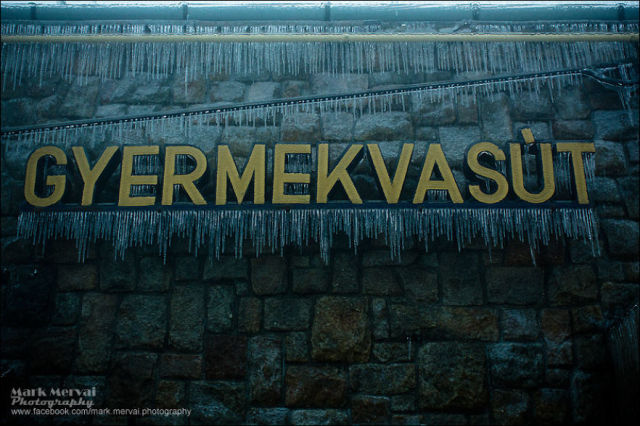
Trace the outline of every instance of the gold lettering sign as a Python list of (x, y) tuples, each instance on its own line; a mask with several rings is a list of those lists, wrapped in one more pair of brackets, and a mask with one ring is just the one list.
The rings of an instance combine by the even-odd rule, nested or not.
[(131, 187), (134, 185), (157, 185), (158, 179), (158, 175), (133, 175), (133, 160), (134, 156), (149, 155), (157, 155), (159, 152), (159, 146), (155, 145), (147, 146), (124, 146), (123, 151), (121, 170), (120, 185), (118, 206), (146, 206), (155, 204), (156, 196), (131, 196)]
[(362, 204), (362, 200), (359, 195), (347, 170), (352, 164), (354, 160), (362, 148), (362, 145), (351, 145), (348, 149), (334, 169), (329, 174), (329, 148), (328, 144), (319, 144), (318, 149), (318, 167), (317, 190), (317, 203), (327, 203), (328, 196), (331, 191), (337, 182), (340, 181), (350, 201), (354, 204)]
[[(378, 144), (368, 142), (366, 149), (371, 165), (370, 171), (386, 204), (411, 203), (399, 200), (408, 177), (420, 172), (412, 198), (412, 204), (423, 205), (428, 190), (446, 190), (453, 204), (472, 203), (497, 204), (509, 198), (532, 204), (546, 203), (554, 197), (556, 190), (553, 166), (554, 147), (549, 143), (536, 143), (530, 131), (523, 131), (527, 151), (535, 154), (538, 161), (536, 176), (541, 183), (538, 192), (525, 188), (522, 145), (515, 143), (508, 144), (509, 159), (501, 148), (490, 142), (480, 142), (471, 145), (467, 151), (465, 167), (472, 180), (483, 179), (491, 185), (486, 187), (474, 182), (468, 183), (469, 199), (465, 201), (440, 144), (429, 144), (425, 157), (413, 160), (422, 162), (422, 167), (409, 174), (415, 143), (403, 144), (393, 172), (385, 164), (394, 164), (394, 158), (385, 158)], [(229, 146), (219, 145), (217, 151), (217, 166), (215, 184), (215, 200), (208, 199), (202, 188), (208, 165), (206, 155), (199, 149), (189, 145), (167, 146), (162, 150), (158, 145), (122, 147), (117, 205), (138, 207), (159, 204), (167, 206), (174, 204), (174, 187), (181, 186), (193, 205), (226, 205), (229, 182), (239, 206), (244, 202), (246, 194), (253, 183), (253, 205), (266, 204), (267, 150), (265, 144), (255, 144), (241, 173)], [(292, 204), (328, 203), (332, 190), (341, 185), (351, 204), (364, 204), (353, 180), (353, 172), (365, 150), (364, 144), (355, 144), (348, 147), (331, 170), (329, 162), (330, 144), (320, 142), (316, 149), (316, 167), (306, 172), (285, 172), (288, 159), (294, 155), (312, 156), (315, 148), (310, 144), (276, 144), (273, 149), (271, 203), (275, 205)], [(59, 148), (52, 145), (36, 149), (27, 160), (24, 191), (25, 201), (35, 207), (48, 207), (60, 202), (65, 192), (67, 176), (50, 174), (44, 167), (44, 157), (52, 158), (55, 165), (63, 166), (67, 164), (67, 155)], [(121, 150), (116, 146), (107, 146), (92, 166), (84, 148), (80, 146), (72, 146), (74, 163), (83, 185), (82, 193), (77, 202), (82, 206), (93, 206), (97, 183), (106, 180), (117, 165), (117, 153)], [(593, 143), (555, 143), (555, 153), (568, 153), (571, 157), (573, 183), (578, 204), (589, 204), (583, 154), (596, 152)], [(159, 155), (164, 161), (162, 176), (151, 174), (135, 174), (133, 169), (134, 157)], [(160, 201), (153, 195), (131, 195), (131, 188), (137, 185), (157, 185), (161, 181)], [(176, 159), (179, 155), (193, 159), (193, 169), (188, 172), (176, 173)], [(286, 194), (287, 183), (306, 184), (313, 190), (307, 194)], [(42, 189), (37, 189), (39, 176), (43, 177), (42, 184), (54, 188), (49, 195), (42, 196)], [(500, 172), (501, 168), (492, 165), (501, 162), (506, 166), (507, 159), (510, 167), (510, 173)], [(491, 157), (491, 161), (480, 161), (483, 155)]]
[(547, 143), (537, 145), (540, 150), (542, 174), (543, 178), (543, 187), (541, 191), (537, 193), (532, 193), (526, 190), (524, 186), (524, 179), (522, 167), (522, 154), (520, 144), (512, 143), (510, 147), (511, 160), (512, 180), (513, 190), (520, 199), (527, 202), (536, 204), (548, 201), (555, 194), (555, 184), (553, 171), (552, 152), (551, 144)]
[[(197, 148), (190, 146), (167, 146), (165, 152), (165, 161), (162, 200), (162, 205), (169, 205), (173, 204), (174, 185), (180, 185), (186, 192), (193, 203), (199, 205), (203, 205), (207, 203), (196, 187), (194, 182), (202, 177), (206, 171), (207, 163), (206, 158), (203, 152)], [(192, 158), (196, 161), (196, 166), (194, 170), (187, 174), (175, 175), (175, 164), (177, 155), (186, 155)]]
[(274, 152), (273, 175), (273, 204), (284, 204), (288, 203), (297, 204), (309, 204), (310, 200), (310, 195), (306, 194), (284, 194), (285, 183), (310, 183), (310, 174), (304, 173), (285, 173), (285, 158), (287, 154), (311, 154), (311, 145), (307, 144), (276, 144)]
[(49, 196), (43, 197), (36, 195), (36, 179), (39, 161), (45, 156), (49, 156), (53, 157), (58, 165), (67, 165), (67, 158), (63, 151), (59, 148), (54, 146), (47, 146), (38, 149), (33, 152), (27, 161), (24, 190), (25, 200), (30, 204), (37, 207), (46, 207), (55, 204), (61, 200), (64, 194), (66, 185), (66, 177), (61, 175), (50, 175), (46, 177), (46, 185), (54, 187), (53, 191)]
[(377, 144), (367, 144), (370, 157), (377, 175), (379, 184), (385, 196), (387, 203), (392, 204), (396, 204), (399, 200), (410, 162), (414, 144), (404, 144), (400, 156), (393, 180), (390, 178), (379, 148)]
[(469, 185), (469, 191), (472, 197), (481, 203), (490, 204), (494, 204), (500, 202), (507, 196), (509, 187), (506, 177), (497, 171), (480, 165), (478, 161), (478, 155), (483, 152), (490, 153), (496, 161), (505, 161), (506, 157), (503, 151), (494, 144), (487, 142), (482, 142), (472, 146), (467, 153), (467, 163), (471, 171), (479, 176), (488, 178), (497, 183), (497, 190), (491, 194), (487, 194), (481, 190), (479, 185)]
[[(451, 170), (447, 162), (440, 144), (430, 144), (413, 201), (414, 204), (423, 203), (427, 190), (447, 190), (451, 199), (455, 203), (463, 203), (463, 199)], [(431, 177), (436, 164), (443, 180), (432, 180)]]
[(593, 143), (559, 143), (555, 146), (558, 152), (570, 152), (572, 159), (572, 166), (576, 190), (578, 198), (578, 203), (583, 204), (588, 204), (589, 200), (587, 191), (584, 167), (582, 156), (582, 152), (595, 152), (595, 147)]
[(216, 205), (226, 204), (227, 200), (227, 179), (230, 181), (239, 204), (241, 204), (247, 191), (252, 178), (254, 179), (254, 204), (264, 204), (265, 200), (265, 145), (258, 144), (253, 147), (252, 152), (241, 177), (239, 174), (236, 165), (228, 146), (222, 145), (218, 147), (217, 179), (216, 194)]
[(81, 205), (85, 206), (89, 206), (93, 204), (93, 200), (96, 184), (98, 180), (104, 172), (111, 159), (118, 150), (118, 146), (108, 146), (98, 160), (93, 168), (90, 167), (84, 148), (85, 147), (74, 146), (72, 149), (76, 162), (84, 183)]

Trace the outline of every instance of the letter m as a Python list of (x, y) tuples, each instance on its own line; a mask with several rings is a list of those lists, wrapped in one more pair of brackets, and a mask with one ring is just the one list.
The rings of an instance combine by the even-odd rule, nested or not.
[(236, 164), (227, 145), (222, 145), (218, 146), (217, 172), (216, 193), (216, 205), (226, 204), (227, 200), (227, 182), (228, 180), (231, 184), (239, 204), (241, 204), (252, 179), (254, 179), (254, 204), (264, 204), (265, 196), (265, 145), (261, 144), (255, 144), (241, 176), (238, 171)]

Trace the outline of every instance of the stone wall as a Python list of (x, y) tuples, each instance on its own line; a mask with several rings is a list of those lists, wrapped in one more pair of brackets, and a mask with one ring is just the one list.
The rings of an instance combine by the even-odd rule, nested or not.
[[(186, 241), (175, 241), (164, 264), (155, 247), (129, 249), (123, 261), (115, 261), (109, 241), (92, 246), (87, 262), (78, 264), (72, 241), (52, 241), (43, 249), (15, 237), (26, 159), (31, 149), (2, 149), (2, 323), (0, 349), (5, 386), (38, 386), (97, 387), (99, 407), (190, 407), (191, 418), (135, 418), (136, 424), (199, 424), (222, 423), (294, 424), (391, 423), (395, 424), (582, 423), (604, 420), (614, 415), (613, 380), (606, 329), (638, 300), (638, 127), (631, 124), (616, 95), (587, 80), (583, 85), (565, 90), (560, 98), (499, 95), (458, 104), (417, 102), (391, 112), (354, 116), (312, 113), (280, 120), (277, 125), (212, 127), (188, 141), (210, 154), (218, 143), (228, 143), (239, 158), (246, 157), (253, 143), (329, 141), (334, 147), (354, 141), (379, 141), (383, 152), (399, 152), (401, 142), (441, 142), (467, 199), (466, 188), (460, 166), (466, 146), (486, 139), (501, 145), (518, 139), (520, 127), (530, 126), (538, 141), (588, 140), (596, 142), (596, 185), (589, 190), (600, 219), (601, 257), (593, 258), (588, 245), (578, 241), (553, 241), (537, 253), (534, 267), (528, 245), (514, 241), (489, 251), (479, 241), (459, 252), (454, 242), (438, 240), (427, 253), (419, 242), (405, 251), (400, 262), (392, 262), (382, 239), (366, 240), (355, 255), (344, 238), (338, 237), (328, 265), (320, 261), (318, 247), (287, 249), (283, 255), (253, 256), (250, 249), (238, 260), (229, 251), (218, 261), (188, 253)], [(144, 76), (104, 81), (89, 77), (87, 85), (56, 80), (25, 84), (2, 92), (2, 126), (146, 113), (185, 107), (378, 88), (399, 84), (470, 78), (443, 72), (408, 76), (386, 73), (367, 75), (315, 75), (277, 78), (267, 75), (238, 76), (218, 75), (187, 82), (182, 75), (149, 82)], [(362, 173), (354, 179), (360, 191), (375, 191), (371, 173)], [(415, 185), (424, 151), (419, 151), (406, 186)], [(94, 418), (96, 424), (127, 424), (128, 418)], [(181, 134), (167, 134), (159, 144), (185, 143)], [(212, 200), (212, 185), (204, 186), (205, 199)], [(5, 409), (9, 391), (2, 390)]]

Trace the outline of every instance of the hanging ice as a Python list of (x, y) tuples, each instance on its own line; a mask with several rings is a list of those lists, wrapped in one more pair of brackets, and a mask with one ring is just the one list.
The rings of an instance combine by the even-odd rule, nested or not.
[[(445, 70), (459, 72), (505, 72), (510, 74), (590, 67), (608, 63), (637, 60), (637, 50), (634, 42), (478, 42), (470, 43), (448, 42), (417, 43), (395, 42), (245, 42), (205, 43), (199, 42), (165, 42), (59, 43), (4, 43), (2, 58), (2, 88), (15, 87), (27, 79), (42, 81), (42, 77), (55, 75), (70, 80), (78, 76), (85, 80), (88, 75), (96, 75), (103, 79), (120, 78), (127, 73), (138, 75), (142, 73), (152, 79), (173, 74), (185, 75), (185, 79), (212, 73), (250, 74), (259, 70), (279, 76), (306, 73), (356, 73), (389, 72), (407, 74)], [(242, 26), (206, 24), (178, 25), (150, 24), (93, 25), (81, 24), (7, 24), (2, 24), (2, 35), (22, 35), (107, 34), (212, 34), (249, 33), (277, 34), (288, 33), (385, 33), (395, 31), (382, 24), (344, 25), (335, 24), (309, 25), (303, 24)], [(483, 24), (471, 23), (471, 30), (478, 33), (523, 32), (638, 32), (638, 24), (592, 24), (546, 23), (534, 26)], [(407, 32), (422, 33), (434, 31), (427, 23), (414, 22), (404, 25)]]
[(164, 210), (42, 211), (21, 212), (18, 221), (18, 237), (31, 239), (36, 244), (43, 244), (50, 238), (75, 239), (81, 261), (85, 258), (88, 246), (99, 239), (112, 240), (116, 255), (122, 257), (128, 247), (157, 244), (163, 257), (175, 236), (186, 238), (195, 254), (206, 243), (211, 256), (220, 257), (226, 250), (225, 244), (228, 238), (232, 238), (236, 257), (242, 256), (244, 239), (252, 239), (257, 255), (267, 248), (282, 254), (285, 246), (306, 247), (311, 239), (319, 244), (322, 258), (328, 262), (334, 234), (345, 232), (355, 250), (362, 238), (375, 238), (382, 235), (389, 246), (392, 258), (398, 258), (407, 241), (416, 238), (423, 241), (427, 250), (429, 242), (439, 238), (446, 238), (457, 243), (462, 248), (476, 238), (482, 239), (486, 245), (502, 247), (506, 239), (514, 237), (529, 244), (533, 252), (553, 238), (581, 239), (590, 243), (594, 254), (599, 254), (597, 222), (592, 208), (566, 207), (494, 208), (446, 207), (401, 208), (362, 207), (298, 208), (284, 210), (253, 207), (240, 210), (210, 206), (207, 210), (190, 210), (178, 209)]
[(67, 148), (73, 140), (88, 139), (93, 147), (110, 136), (125, 143), (140, 139), (146, 135), (154, 139), (163, 137), (169, 129), (181, 132), (188, 139), (192, 133), (206, 123), (227, 126), (231, 120), (238, 123), (247, 121), (254, 126), (256, 117), (263, 121), (266, 127), (268, 120), (273, 124), (278, 116), (286, 117), (292, 114), (296, 117), (299, 112), (310, 112), (318, 108), (323, 112), (350, 111), (356, 116), (381, 108), (386, 111), (393, 108), (393, 96), (399, 96), (404, 108), (405, 97), (412, 96), (412, 105), (420, 105), (424, 102), (441, 102), (445, 97), (454, 102), (459, 102), (463, 95), (476, 96), (478, 89), (490, 96), (503, 90), (512, 90), (504, 82), (530, 84), (538, 88), (545, 87), (559, 89), (568, 85), (581, 84), (582, 70), (574, 70), (561, 73), (554, 73), (528, 77), (508, 78), (500, 78), (484, 81), (460, 82), (445, 84), (430, 84), (398, 89), (391, 89), (380, 92), (349, 95), (322, 96), (298, 101), (293, 105), (287, 100), (270, 101), (259, 105), (245, 105), (180, 111), (129, 120), (105, 121), (98, 120), (94, 123), (70, 123), (52, 124), (49, 128), (2, 132), (2, 142), (10, 145), (11, 138), (17, 137), (19, 142), (23, 141), (31, 145), (52, 144)]

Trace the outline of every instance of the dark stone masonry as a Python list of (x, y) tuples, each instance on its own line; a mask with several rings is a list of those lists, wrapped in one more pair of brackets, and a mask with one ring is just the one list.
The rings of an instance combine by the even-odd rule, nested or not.
[[(490, 251), (478, 240), (459, 252), (455, 243), (443, 239), (431, 243), (428, 253), (419, 241), (409, 246), (398, 263), (391, 260), (383, 238), (364, 240), (356, 254), (343, 236), (337, 236), (328, 265), (320, 259), (317, 245), (256, 257), (247, 241), (243, 257), (235, 258), (232, 247), (216, 261), (205, 252), (193, 257), (186, 241), (174, 240), (164, 264), (155, 247), (129, 248), (124, 260), (116, 260), (109, 241), (91, 247), (87, 261), (78, 264), (73, 241), (49, 241), (45, 248), (16, 238), (17, 217), (23, 197), (24, 166), (33, 147), (2, 147), (2, 292), (0, 349), (2, 380), (6, 386), (96, 386), (98, 407), (190, 407), (191, 417), (95, 418), (94, 424), (342, 424), (551, 424), (604, 422), (616, 415), (614, 380), (606, 330), (639, 300), (638, 225), (638, 131), (614, 94), (588, 79), (554, 97), (502, 94), (461, 103), (414, 101), (391, 112), (362, 115), (306, 113), (263, 126), (211, 126), (194, 133), (187, 142), (179, 131), (145, 142), (163, 145), (189, 142), (210, 155), (218, 144), (228, 144), (242, 163), (255, 143), (328, 141), (335, 156), (351, 141), (378, 142), (383, 153), (398, 153), (403, 142), (417, 142), (405, 187), (415, 188), (427, 142), (441, 142), (463, 193), (468, 198), (461, 167), (467, 145), (486, 140), (500, 145), (519, 140), (522, 127), (530, 127), (538, 141), (595, 141), (597, 184), (588, 189), (599, 218), (600, 257), (593, 257), (588, 243), (553, 240), (532, 256), (528, 245), (513, 240)], [(186, 82), (183, 74), (149, 81), (145, 75), (105, 81), (90, 76), (86, 84), (45, 78), (42, 85), (30, 81), (2, 93), (2, 127), (153, 112), (188, 107), (382, 88), (397, 84), (454, 80), (453, 73), (440, 72), (402, 77), (388, 72), (368, 75), (300, 75), (292, 77), (213, 75)], [(358, 190), (380, 197), (369, 174), (354, 171)], [(214, 175), (202, 188), (206, 199), (212, 200)], [(637, 96), (633, 101), (631, 115), (637, 117)], [(101, 147), (89, 148), (94, 157)]]

